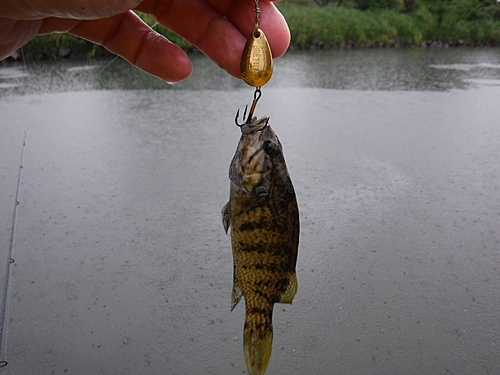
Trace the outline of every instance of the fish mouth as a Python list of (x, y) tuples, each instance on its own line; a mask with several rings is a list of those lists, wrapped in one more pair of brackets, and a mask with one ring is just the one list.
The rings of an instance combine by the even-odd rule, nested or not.
[(262, 130), (268, 126), (269, 118), (270, 117), (264, 117), (258, 120), (255, 116), (250, 123), (244, 123), (244, 124), (240, 126), (242, 134), (247, 135), (255, 133)]

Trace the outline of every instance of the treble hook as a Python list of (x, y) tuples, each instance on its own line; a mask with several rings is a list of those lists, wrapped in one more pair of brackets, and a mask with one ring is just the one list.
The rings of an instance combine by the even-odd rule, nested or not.
[(235, 124), (239, 127), (241, 127), (246, 124), (250, 124), (252, 121), (252, 117), (256, 107), (257, 103), (260, 98), (262, 94), (261, 91), (261, 87), (256, 87), (254, 94), (254, 96), (250, 110), (248, 114), (248, 117), (246, 116), (247, 112), (248, 106), (246, 106), (244, 111), (243, 118), (244, 123), (240, 124), (238, 122), (239, 113), (239, 109), (238, 108), (237, 113), (235, 119)]

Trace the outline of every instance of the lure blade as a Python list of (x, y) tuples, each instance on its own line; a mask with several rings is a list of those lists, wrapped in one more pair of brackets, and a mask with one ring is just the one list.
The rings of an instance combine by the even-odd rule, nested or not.
[(240, 64), (240, 71), (242, 79), (249, 85), (255, 87), (260, 87), (266, 84), (271, 78), (273, 71), (273, 62), (272, 55), (268, 41), (263, 31), (259, 28), (255, 28), (249, 37), (244, 48)]

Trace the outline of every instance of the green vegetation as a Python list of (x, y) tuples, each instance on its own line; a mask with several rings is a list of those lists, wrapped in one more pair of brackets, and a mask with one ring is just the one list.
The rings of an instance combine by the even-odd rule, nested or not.
[(401, 43), (420, 44), (424, 37), (424, 31), (420, 20), (413, 16), (386, 9), (382, 9), (361, 11), (355, 8), (326, 6), (322, 7), (307, 7), (295, 5), (287, 5), (283, 4), (280, 8), (289, 23), (292, 35), (292, 45), (303, 47), (314, 45), (320, 46), (325, 45), (365, 45), (369, 46), (379, 43), (387, 44), (393, 40)]
[(327, 0), (286, 0), (277, 5), (288, 21), (292, 34), (292, 45), (300, 47), (331, 45), (361, 45), (366, 46), (394, 44), (407, 45), (419, 45), (437, 40), (450, 45), (464, 44), (468, 45), (483, 44), (500, 45), (500, 4), (493, 0), (362, 0), (347, 2), (334, 2)]
[[(353, 0), (349, 1), (315, 0), (284, 0), (277, 5), (286, 18), (292, 32), (292, 45), (299, 48), (333, 46), (373, 46), (416, 45), (429, 44), (435, 40), (450, 45), (500, 45), (500, 4), (493, 0)], [(67, 34), (50, 34), (36, 37), (23, 48), (26, 55), (38, 58), (65, 57), (70, 47), (71, 55), (94, 57), (109, 54), (101, 47)], [(149, 15), (139, 14), (142, 18), (158, 32), (164, 35), (183, 48), (188, 50), (193, 47), (187, 42), (155, 22)]]
[(105, 52), (100, 48), (87, 41), (84, 40), (65, 33), (53, 33), (55, 34), (41, 35), (36, 37), (23, 47), (25, 55), (38, 58), (51, 58), (55, 59), (60, 55), (59, 51), (63, 51), (66, 48), (71, 48), (71, 53), (78, 55), (86, 54), (90, 57), (94, 57)]

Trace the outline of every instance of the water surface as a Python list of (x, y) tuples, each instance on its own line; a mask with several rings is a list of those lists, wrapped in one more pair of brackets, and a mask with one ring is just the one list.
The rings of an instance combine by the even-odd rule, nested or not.
[[(233, 121), (236, 110), (251, 102), (252, 89), (222, 73), (201, 55), (195, 55), (195, 73), (188, 80), (172, 87), (118, 60), (103, 70), (108, 61), (42, 63), (0, 67), (0, 210), (1, 271), (6, 261), (23, 131), (28, 127), (4, 340), (0, 357), (10, 363), (0, 371), (9, 374), (246, 374), (242, 350), (243, 305), (229, 312), (232, 271), (230, 242), (221, 225), (220, 211), (229, 194), (228, 167), (240, 134)], [(265, 88), (256, 114), (271, 116), (271, 123), (280, 137), (299, 202), (302, 223), (298, 265), (299, 291), (293, 305), (277, 305), (274, 317), (274, 351), (267, 374), (496, 374), (500, 369), (499, 343), (500, 279), (500, 164), (500, 54), (494, 49), (398, 50), (291, 52), (276, 62), (275, 75)]]

